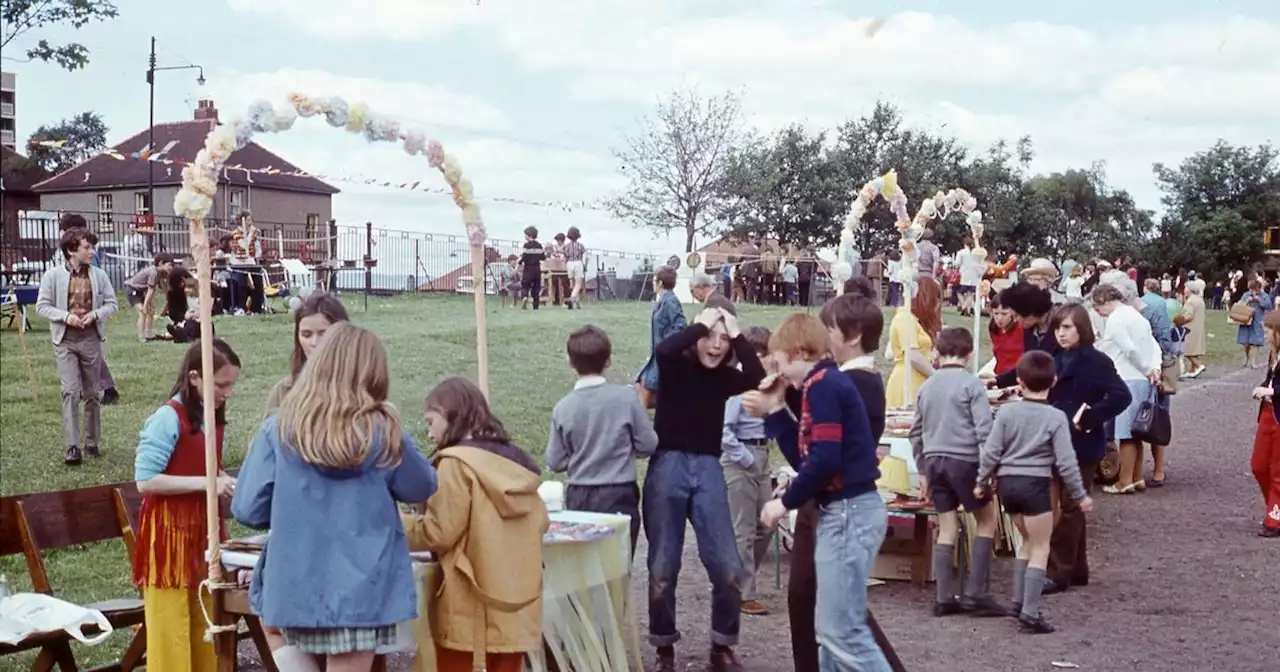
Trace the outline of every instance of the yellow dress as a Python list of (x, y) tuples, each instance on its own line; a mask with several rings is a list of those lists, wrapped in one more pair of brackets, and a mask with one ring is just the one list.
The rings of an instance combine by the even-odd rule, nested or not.
[[(886, 385), (886, 406), (892, 408), (914, 406), (918, 392), (927, 377), (914, 370), (907, 361), (906, 353), (911, 346), (928, 356), (932, 351), (932, 340), (908, 308), (900, 307), (891, 322), (889, 336), (894, 358), (894, 367)], [(909, 369), (912, 377), (910, 399), (906, 395), (904, 377)]]

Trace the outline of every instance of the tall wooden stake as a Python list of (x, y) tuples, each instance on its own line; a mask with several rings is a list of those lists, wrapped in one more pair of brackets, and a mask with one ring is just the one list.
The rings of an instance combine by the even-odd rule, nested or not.
[(472, 244), (471, 248), (474, 302), (476, 322), (478, 379), (478, 386), (486, 398), (489, 399), (489, 355), (487, 337), (487, 322), (485, 304), (487, 289), (485, 250), (483, 245)]
[(208, 573), (211, 593), (222, 580), (222, 568), (220, 560), (220, 510), (217, 480), (219, 475), (216, 436), (216, 416), (213, 351), (211, 268), (209, 238), (202, 221), (194, 219), (189, 224), (191, 253), (196, 262), (198, 286), (201, 357), (201, 392), (205, 432), (206, 484), (206, 501), (208, 520), (208, 550), (209, 554)]

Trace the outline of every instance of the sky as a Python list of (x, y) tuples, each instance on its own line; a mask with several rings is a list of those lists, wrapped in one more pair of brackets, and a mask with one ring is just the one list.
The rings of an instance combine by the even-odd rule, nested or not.
[[(1045, 173), (1105, 161), (1110, 184), (1131, 191), (1141, 208), (1161, 209), (1152, 163), (1176, 164), (1220, 138), (1238, 145), (1280, 141), (1280, 3), (1273, 0), (1078, 0), (1067, 4), (984, 0), (875, 3), (828, 0), (553, 0), (118, 0), (119, 19), (77, 30), (50, 28), (29, 32), (1, 53), (4, 70), (17, 73), (18, 135), (21, 143), (37, 127), (91, 109), (104, 116), (112, 145), (147, 127), (148, 93), (145, 77), (150, 36), (157, 37), (158, 66), (202, 65), (207, 82), (199, 87), (194, 70), (157, 73), (156, 121), (188, 119), (201, 97), (213, 99), (224, 121), (240, 116), (258, 99), (280, 104), (289, 92), (343, 97), (422, 129), (458, 158), (477, 191), (491, 237), (514, 239), (531, 223), (547, 234), (577, 225), (590, 248), (661, 253), (683, 249), (683, 236), (655, 237), (594, 208), (547, 207), (487, 201), (492, 197), (565, 204), (602, 201), (626, 185), (612, 151), (664, 94), (681, 87), (712, 96), (727, 90), (742, 93), (745, 125), (765, 133), (796, 122), (818, 131), (867, 112), (881, 99), (898, 105), (911, 125), (957, 137), (975, 152), (1000, 139), (1031, 135), (1038, 152), (1032, 170)], [(261, 143), (312, 173), (405, 182), (442, 179), (419, 157), (410, 157), (392, 143), (375, 145), (309, 118), (283, 134), (258, 137)], [(333, 202), (338, 222), (420, 232), (462, 233), (461, 217), (449, 197), (333, 181), (343, 191)], [(40, 39), (81, 41), (92, 50), (89, 68), (68, 74), (51, 65), (18, 62), (22, 48)], [(869, 24), (885, 22), (870, 36)]]

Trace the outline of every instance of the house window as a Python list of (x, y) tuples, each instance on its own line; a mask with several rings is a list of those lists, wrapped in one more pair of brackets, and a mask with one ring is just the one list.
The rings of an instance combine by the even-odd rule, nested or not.
[(305, 228), (304, 237), (310, 245), (317, 238), (318, 214), (311, 213), (313, 214), (307, 214)]
[(1264, 248), (1267, 252), (1272, 253), (1280, 252), (1280, 228), (1269, 228), (1264, 230)]
[(135, 214), (143, 214), (150, 213), (151, 211), (147, 192), (135, 192), (134, 205)]
[(113, 210), (113, 195), (109, 193), (97, 194), (97, 230), (100, 232), (110, 232), (113, 228), (112, 216)]
[(234, 189), (229, 192), (229, 199), (228, 212), (229, 220), (234, 221), (240, 211), (247, 208), (245, 189)]

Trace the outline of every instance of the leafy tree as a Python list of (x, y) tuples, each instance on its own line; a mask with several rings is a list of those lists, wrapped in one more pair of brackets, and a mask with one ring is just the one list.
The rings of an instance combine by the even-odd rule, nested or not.
[(1280, 155), (1269, 143), (1254, 148), (1234, 146), (1220, 140), (1210, 148), (1185, 159), (1176, 169), (1157, 163), (1152, 167), (1162, 191), (1166, 214), (1161, 223), (1157, 254), (1167, 265), (1194, 268), (1209, 277), (1219, 277), (1228, 270), (1246, 267), (1260, 260), (1264, 253), (1264, 232), (1280, 226)]
[(615, 216), (659, 234), (679, 230), (685, 234), (685, 251), (693, 251), (697, 235), (713, 235), (718, 225), (716, 214), (722, 205), (730, 153), (739, 134), (740, 99), (731, 93), (704, 99), (694, 91), (677, 91), (660, 102), (652, 115), (643, 120), (641, 132), (626, 138), (624, 147), (613, 150), (630, 182), (624, 192), (610, 200), (609, 207)]
[[(964, 166), (964, 173), (958, 185), (970, 192), (978, 200), (978, 209), (983, 212), (984, 234), (982, 241), (984, 247), (1001, 258), (1013, 253), (1024, 254), (1030, 253), (1045, 239), (1045, 217), (1026, 177), (1027, 170), (1035, 154), (1030, 137), (1023, 137), (1011, 148), (1007, 141), (1001, 140), (993, 144), (985, 154), (975, 157)], [(963, 221), (950, 218), (936, 226), (935, 239), (945, 251), (956, 251), (969, 231)]]
[(100, 115), (91, 111), (86, 111), (70, 119), (65, 119), (53, 126), (42, 125), (31, 135), (28, 144), (28, 157), (50, 173), (58, 173), (73, 167), (107, 149), (106, 135), (108, 130)]
[[(890, 103), (878, 102), (871, 113), (858, 119), (848, 121), (839, 128), (833, 156), (851, 200), (854, 192), (869, 180), (892, 169), (897, 169), (900, 184), (905, 190), (910, 201), (909, 211), (914, 212), (921, 199), (933, 196), (935, 192), (958, 186), (963, 173), (966, 151), (955, 138), (936, 136), (921, 130), (906, 127), (898, 109)], [(864, 217), (863, 255), (868, 256), (876, 251), (895, 247), (900, 236), (895, 227), (894, 218), (883, 199), (877, 199)]]
[(799, 125), (786, 128), (767, 140), (754, 139), (731, 153), (725, 184), (725, 203), (721, 211), (730, 238), (745, 238), (750, 232), (779, 240), (782, 244), (799, 248), (828, 246), (838, 243), (840, 227), (850, 202), (851, 192), (840, 171), (825, 149), (825, 133), (810, 134)]
[[(7, 50), (13, 40), (32, 31), (36, 31), (49, 26), (61, 25), (79, 29), (91, 22), (108, 20), (119, 16), (114, 2), (107, 0), (0, 0), (0, 51)], [(36, 46), (26, 50), (27, 59), (52, 62), (69, 71), (85, 68), (89, 61), (89, 51), (84, 45), (74, 42), (58, 45), (51, 44), (47, 39), (40, 39)]]

